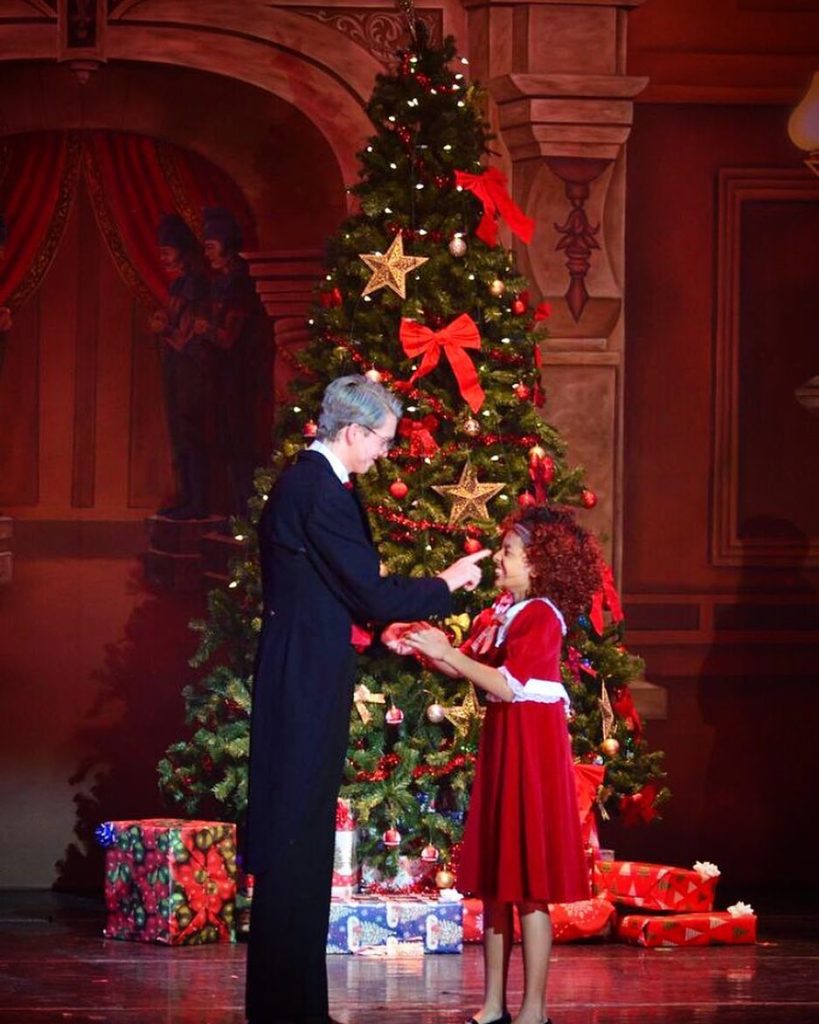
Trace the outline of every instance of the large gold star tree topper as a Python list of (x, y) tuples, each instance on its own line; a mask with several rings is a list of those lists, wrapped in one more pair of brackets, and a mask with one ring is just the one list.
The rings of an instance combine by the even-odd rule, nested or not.
[(447, 485), (432, 485), (433, 490), (453, 501), (448, 526), (455, 526), (467, 518), (489, 518), (486, 502), (503, 490), (505, 485), (501, 483), (478, 483), (477, 472), (468, 459), (457, 484)]
[(398, 231), (384, 256), (377, 253), (359, 254), (359, 256), (374, 273), (371, 277), (362, 293), (362, 297), (385, 286), (390, 288), (404, 300), (406, 296), (406, 275), (429, 260), (425, 257), (404, 256), (402, 233)]

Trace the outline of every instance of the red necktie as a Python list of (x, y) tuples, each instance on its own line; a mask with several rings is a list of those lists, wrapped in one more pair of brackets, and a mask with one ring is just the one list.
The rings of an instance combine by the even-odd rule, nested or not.
[(352, 481), (348, 479), (347, 481), (343, 482), (343, 484), (344, 488), (348, 490), (353, 490), (354, 489), (354, 485)]

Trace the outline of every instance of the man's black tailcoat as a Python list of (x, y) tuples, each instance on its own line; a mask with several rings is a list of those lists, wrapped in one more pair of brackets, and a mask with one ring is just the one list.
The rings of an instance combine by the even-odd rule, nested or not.
[(438, 578), (382, 577), (366, 517), (355, 493), (345, 488), (322, 453), (306, 451), (281, 475), (269, 497), (259, 525), (264, 611), (253, 693), (246, 865), (256, 876), (248, 964), (248, 1016), (254, 1024), (269, 1020), (327, 1020), (325, 948), (333, 858), (335, 803), (343, 772), (354, 683), (355, 653), (349, 642), (353, 622), (411, 620), (447, 614), (451, 605), (448, 586)]

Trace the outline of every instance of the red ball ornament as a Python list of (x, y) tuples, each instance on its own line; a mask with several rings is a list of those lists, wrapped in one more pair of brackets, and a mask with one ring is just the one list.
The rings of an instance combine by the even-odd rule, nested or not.
[(304, 438), (315, 438), (317, 434), (317, 425), (315, 421), (309, 419), (303, 426), (302, 433)]
[(393, 497), (398, 500), (405, 498), (408, 492), (408, 487), (405, 482), (399, 479), (394, 481), (389, 487), (389, 491), (392, 496)]
[(396, 726), (401, 724), (404, 719), (404, 714), (402, 710), (396, 706), (392, 706), (385, 712), (385, 720), (390, 725)]
[(391, 848), (395, 848), (400, 845), (402, 838), (401, 834), (396, 828), (390, 828), (383, 833), (382, 838), (384, 845)]
[(439, 857), (439, 851), (435, 846), (430, 844), (424, 847), (421, 852), (421, 860), (428, 863), (434, 863), (438, 861)]
[(534, 496), (531, 492), (526, 491), (520, 494), (518, 498), (518, 506), (523, 509), (536, 506), (536, 500)]
[(482, 549), (482, 544), (477, 538), (471, 537), (467, 537), (463, 545), (464, 551), (468, 554), (473, 554)]
[(581, 503), (586, 509), (590, 509), (596, 506), (598, 499), (596, 494), (592, 491), (587, 489), (583, 489), (580, 496)]
[(520, 298), (513, 299), (511, 306), (511, 310), (514, 315), (521, 316), (525, 314), (527, 309), (526, 303)]
[(523, 383), (519, 383), (513, 386), (516, 396), (521, 401), (525, 401), (529, 399), (531, 395), (531, 390), (529, 386)]

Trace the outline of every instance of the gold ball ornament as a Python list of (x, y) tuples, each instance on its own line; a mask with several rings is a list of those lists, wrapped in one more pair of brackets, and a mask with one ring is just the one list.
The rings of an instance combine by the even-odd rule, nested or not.
[(462, 427), (463, 431), (467, 436), (474, 437), (478, 436), (481, 431), (481, 426), (479, 421), (473, 418), (465, 420)]
[(610, 737), (601, 742), (599, 749), (606, 756), (612, 758), (616, 756), (620, 748), (619, 742), (614, 737)]
[(376, 368), (371, 368), (365, 372), (364, 376), (371, 381), (375, 383), (380, 383), (382, 379), (382, 375)]
[(462, 236), (456, 234), (449, 243), (448, 248), (450, 253), (453, 257), (460, 258), (464, 256), (467, 250), (467, 245)]
[(502, 297), (506, 289), (506, 287), (503, 281), (499, 279), (494, 279), (489, 286), (489, 291), (492, 296), (496, 298)]
[(426, 716), (429, 721), (434, 724), (439, 724), (444, 720), (445, 714), (443, 706), (437, 703), (433, 703), (426, 708)]
[(447, 869), (444, 868), (435, 873), (435, 884), (440, 889), (448, 889), (454, 887), (455, 879), (453, 873)]

